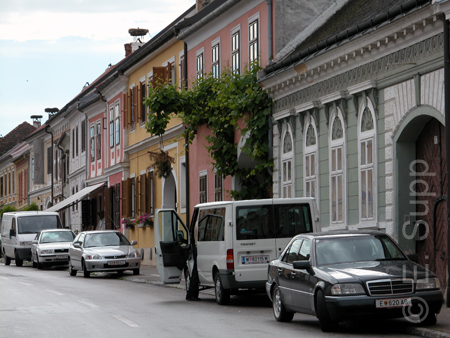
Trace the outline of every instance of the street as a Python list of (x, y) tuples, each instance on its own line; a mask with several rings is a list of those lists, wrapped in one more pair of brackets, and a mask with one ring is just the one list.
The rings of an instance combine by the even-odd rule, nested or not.
[(89, 279), (83, 278), (81, 273), (71, 278), (66, 268), (53, 268), (42, 270), (33, 269), (28, 263), (22, 267), (6, 266), (0, 262), (0, 331), (2, 337), (127, 337), (212, 337), (272, 337), (276, 336), (289, 337), (300, 334), (304, 337), (340, 337), (349, 336), (384, 337), (388, 336), (407, 337), (407, 335), (394, 333), (399, 321), (368, 322), (344, 324), (338, 333), (326, 334), (321, 331), (317, 319), (311, 316), (296, 314), (292, 323), (277, 323), (273, 316), (270, 301), (263, 295), (234, 297), (229, 306), (218, 306), (213, 296), (201, 292), (202, 302), (188, 302), (184, 300), (185, 295), (184, 290), (121, 280), (117, 274), (95, 274)]

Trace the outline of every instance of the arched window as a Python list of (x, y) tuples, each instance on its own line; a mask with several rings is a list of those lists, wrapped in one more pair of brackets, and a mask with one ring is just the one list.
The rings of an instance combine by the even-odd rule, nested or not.
[(305, 187), (305, 191), (304, 195), (307, 197), (315, 197), (318, 204), (319, 203), (318, 188), (319, 187), (318, 180), (318, 150), (317, 131), (312, 117), (310, 117), (309, 122), (306, 126), (305, 140), (304, 142), (305, 146), (304, 155), (304, 171)]
[(346, 166), (345, 159), (345, 144), (344, 125), (341, 112), (338, 108), (332, 119), (330, 141), (329, 143), (330, 147), (330, 166), (329, 170), (330, 176), (330, 219), (332, 224), (341, 223), (345, 223), (345, 205), (346, 207), (345, 198), (346, 194), (345, 183), (345, 170)]
[(285, 133), (283, 138), (282, 149), (281, 163), (282, 185), (282, 198), (289, 198), (294, 197), (294, 193), (293, 184), (294, 181), (293, 176), (293, 141), (290, 130), (290, 126), (288, 125)]
[(372, 221), (376, 219), (376, 184), (375, 186), (376, 154), (375, 138), (376, 132), (374, 120), (373, 109), (370, 109), (371, 105), (370, 103), (369, 106), (364, 108), (364, 109), (360, 115), (359, 132), (359, 189), (360, 221)]

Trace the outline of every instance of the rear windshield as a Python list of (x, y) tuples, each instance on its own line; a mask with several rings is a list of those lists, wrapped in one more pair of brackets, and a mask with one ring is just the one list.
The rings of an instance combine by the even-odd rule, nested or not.
[(62, 227), (58, 216), (56, 215), (38, 215), (34, 216), (18, 217), (18, 234), (28, 234), (37, 233), (43, 230), (49, 229), (60, 228)]
[(298, 234), (312, 232), (313, 230), (310, 211), (309, 204), (285, 204), (283, 205), (257, 205), (237, 207), (236, 209), (237, 217), (236, 236), (237, 240), (249, 240), (273, 238), (291, 238)]

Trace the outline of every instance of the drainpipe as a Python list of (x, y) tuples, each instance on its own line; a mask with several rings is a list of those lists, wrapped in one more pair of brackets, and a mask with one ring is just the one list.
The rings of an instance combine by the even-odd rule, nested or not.
[[(444, 15), (443, 25), (444, 23), (444, 30), (443, 34), (444, 38), (444, 84), (445, 98), (445, 119), (446, 141), (446, 165), (447, 177), (450, 177), (450, 53), (449, 40), (450, 36), (449, 31), (449, 22)], [(447, 198), (447, 276), (450, 272), (450, 261), (449, 257), (450, 247), (450, 198)], [(450, 307), (450, 284), (447, 277), (446, 303), (446, 307)], [(447, 197), (450, 197), (450, 184), (447, 183)]]
[[(190, 228), (190, 184), (189, 175), (190, 171), (189, 166), (189, 150), (188, 135), (186, 135), (185, 138), (186, 163), (186, 169), (185, 173), (186, 177), (185, 176), (186, 184), (186, 225), (189, 230)], [(187, 61), (188, 51), (187, 44), (188, 43), (184, 42), (184, 58), (183, 62), (184, 62), (183, 76), (184, 80), (182, 84), (182, 88), (187, 91)]]
[(273, 27), (272, 8), (273, 8), (272, 4), (272, 0), (266, 0), (267, 4), (267, 17), (268, 22), (267, 29), (268, 36), (267, 34), (268, 40), (268, 64), (269, 62), (270, 64), (273, 59)]
[(54, 142), (54, 138), (53, 133), (48, 130), (50, 126), (48, 124), (45, 129), (45, 132), (50, 134), (51, 136), (51, 161), (50, 159), (51, 167), (51, 203), (53, 207), (54, 199), (54, 176), (53, 170), (54, 172), (53, 163)]

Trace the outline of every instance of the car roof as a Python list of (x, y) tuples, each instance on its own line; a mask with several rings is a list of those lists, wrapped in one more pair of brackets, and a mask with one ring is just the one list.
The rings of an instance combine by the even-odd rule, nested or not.
[(374, 230), (340, 230), (336, 231), (327, 231), (307, 233), (300, 234), (295, 237), (309, 237), (310, 239), (319, 238), (330, 238), (345, 237), (360, 236), (364, 235), (366, 236), (387, 235), (383, 232)]
[(54, 232), (59, 231), (57, 232), (63, 231), (67, 231), (72, 232), (72, 230), (71, 229), (57, 228), (55, 229), (46, 229), (39, 231), (42, 232)]
[(121, 233), (120, 231), (116, 230), (92, 230), (88, 231), (84, 231), (82, 232), (88, 234), (99, 233)]

